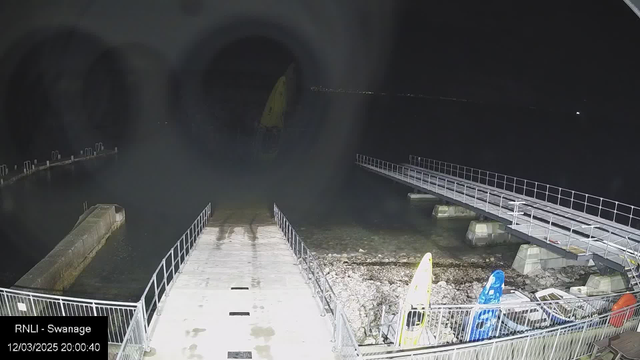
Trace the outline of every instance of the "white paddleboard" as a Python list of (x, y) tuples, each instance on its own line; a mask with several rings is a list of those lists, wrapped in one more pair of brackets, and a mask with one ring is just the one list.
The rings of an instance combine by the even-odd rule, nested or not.
[(429, 308), (432, 285), (432, 257), (431, 253), (426, 253), (422, 259), (409, 287), (405, 300), (401, 309), (400, 323), (398, 325), (399, 332), (396, 338), (396, 346), (405, 347), (418, 346), (425, 324), (425, 311)]

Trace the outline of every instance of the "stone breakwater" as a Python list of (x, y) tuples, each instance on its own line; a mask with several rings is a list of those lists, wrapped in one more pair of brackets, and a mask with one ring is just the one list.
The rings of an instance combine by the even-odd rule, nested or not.
[[(376, 255), (361, 252), (353, 254), (316, 254), (316, 255), (345, 311), (360, 344), (371, 344), (376, 341), (375, 336), (367, 333), (367, 328), (377, 328), (375, 314), (382, 305), (396, 303), (404, 297), (416, 269), (422, 257), (404, 254)], [(450, 305), (475, 303), (480, 292), (492, 271), (498, 269), (505, 271), (505, 286), (515, 288), (530, 293), (550, 287), (565, 289), (571, 286), (582, 285), (592, 270), (587, 267), (569, 267), (541, 272), (533, 276), (525, 276), (511, 269), (511, 259), (502, 259), (501, 254), (471, 256), (463, 259), (433, 258), (433, 285), (431, 299), (432, 305)]]

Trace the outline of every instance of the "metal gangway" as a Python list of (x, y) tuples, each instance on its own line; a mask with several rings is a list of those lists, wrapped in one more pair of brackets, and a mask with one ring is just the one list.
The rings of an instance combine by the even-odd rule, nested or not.
[(357, 342), (336, 295), (314, 256), (302, 241), (279, 208), (274, 205), (273, 217), (256, 226), (235, 225), (222, 228), (210, 223), (213, 208), (209, 204), (161, 260), (138, 302), (118, 302), (68, 297), (0, 288), (0, 316), (108, 316), (108, 358), (139, 360), (151, 352), (155, 358), (216, 358), (341, 359), (360, 358)]
[[(251, 333), (235, 333), (224, 329), (193, 327), (186, 334), (184, 329), (200, 321), (224, 320), (215, 312), (228, 312), (229, 306), (240, 307), (275, 296), (274, 308), (281, 309), (265, 319), (279, 326), (295, 326), (295, 331), (280, 341), (280, 352), (286, 358), (350, 359), (437, 359), (441, 360), (488, 359), (574, 359), (592, 352), (594, 342), (636, 328), (640, 322), (640, 303), (613, 314), (605, 310), (585, 319), (546, 329), (533, 329), (524, 333), (512, 333), (484, 341), (452, 343), (446, 340), (427, 346), (405, 349), (360, 346), (338, 299), (317, 260), (278, 207), (274, 206), (274, 224), (250, 234), (249, 244), (242, 244), (245, 234), (241, 230), (228, 226), (224, 233), (210, 227), (211, 208), (209, 204), (159, 263), (140, 300), (135, 303), (115, 302), (59, 296), (0, 288), (0, 316), (39, 316), (44, 315), (67, 316), (108, 316), (108, 336), (109, 358), (142, 360), (146, 353), (158, 357), (198, 358), (207, 354), (222, 358), (277, 358), (268, 346), (275, 335), (266, 328), (254, 326), (253, 319), (240, 312), (234, 315), (242, 318), (236, 329), (252, 329)], [(466, 306), (441, 306), (430, 309), (428, 326), (436, 335), (460, 325), (478, 308)], [(237, 255), (266, 268), (262, 279), (276, 288), (253, 292), (249, 288), (258, 285), (248, 272), (228, 267), (238, 261)], [(265, 345), (254, 347), (255, 357), (251, 357), (247, 351), (226, 351), (247, 342), (247, 337), (263, 338)], [(607, 296), (588, 300), (593, 307), (609, 306), (614, 297)], [(218, 273), (223, 281), (215, 283), (210, 270)], [(180, 347), (187, 339), (193, 346), (198, 338), (200, 346)], [(217, 244), (221, 234), (226, 234), (227, 244)], [(301, 337), (312, 336), (312, 347)], [(288, 273), (283, 284), (276, 276)], [(239, 286), (235, 282), (250, 282), (254, 285)], [(623, 317), (622, 326), (611, 321)], [(298, 303), (292, 306), (286, 301), (287, 297)], [(523, 309), (499, 309), (504, 313)], [(268, 263), (281, 257), (285, 262)], [(260, 237), (267, 239), (259, 249)], [(223, 246), (231, 246), (226, 252), (220, 251)], [(324, 340), (316, 338), (322, 333)], [(296, 284), (292, 290), (288, 284)], [(313, 356), (308, 356), (311, 347)]]
[(631, 205), (534, 181), (522, 179), (492, 172), (410, 155), (408, 164), (397, 164), (358, 154), (355, 163), (367, 170), (427, 193), (432, 194), (448, 202), (468, 208), (484, 216), (504, 223), (506, 231), (533, 244), (546, 248), (567, 258), (578, 260), (592, 260), (596, 263), (627, 274), (634, 289), (639, 290), (638, 267), (640, 263), (640, 209)]

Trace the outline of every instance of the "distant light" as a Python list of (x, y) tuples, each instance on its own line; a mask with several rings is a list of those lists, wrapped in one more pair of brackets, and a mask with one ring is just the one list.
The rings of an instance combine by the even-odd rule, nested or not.
[(580, 115), (580, 112), (578, 111), (577, 110), (576, 115)]

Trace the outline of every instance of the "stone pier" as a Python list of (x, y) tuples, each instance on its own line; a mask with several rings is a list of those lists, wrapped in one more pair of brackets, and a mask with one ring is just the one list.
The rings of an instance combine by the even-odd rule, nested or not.
[(103, 246), (110, 234), (125, 222), (125, 213), (123, 208), (117, 205), (106, 205), (100, 204), (90, 208), (82, 214), (74, 227), (68, 235), (63, 238), (53, 250), (22, 277), (13, 287), (18, 290), (25, 289), (31, 291), (51, 293), (60, 293), (71, 285), (86, 266), (91, 261), (98, 250)]

